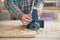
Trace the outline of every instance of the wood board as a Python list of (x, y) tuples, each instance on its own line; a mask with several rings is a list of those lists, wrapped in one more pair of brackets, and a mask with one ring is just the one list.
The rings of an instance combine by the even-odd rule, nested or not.
[[(11, 21), (0, 21), (0, 37), (5, 37), (3, 38), (7, 37), (11, 38), (9, 37), (18, 37), (22, 38), (20, 37), (29, 38), (33, 38), (31, 37), (35, 38), (33, 37), (39, 37), (41, 35), (51, 32), (55, 32), (60, 31), (60, 27), (58, 26), (60, 26), (60, 22), (56, 21), (45, 21), (44, 24), (44, 28), (41, 30), (42, 29), (33, 31), (31, 30), (26, 28), (26, 26), (23, 26), (21, 22), (17, 20), (18, 21), (13, 21), (15, 20)], [(11, 28), (11, 29), (10, 30), (10, 28)]]
[(8, 21), (0, 21), (0, 37), (21, 37), (28, 38), (37, 37), (38, 32), (37, 34), (38, 31), (37, 30), (33, 31), (29, 29), (25, 28), (27, 27), (20, 22), (22, 21), (13, 21), (15, 20), (11, 21), (10, 20)]
[(0, 31), (0, 37), (7, 38), (13, 38), (11, 37), (16, 38), (16, 37), (23, 38), (33, 38), (37, 37), (43, 33), (45, 31), (41, 30), (35, 30), (35, 31), (28, 29), (23, 25), (21, 27), (17, 27), (9, 29), (6, 30), (6, 29)]

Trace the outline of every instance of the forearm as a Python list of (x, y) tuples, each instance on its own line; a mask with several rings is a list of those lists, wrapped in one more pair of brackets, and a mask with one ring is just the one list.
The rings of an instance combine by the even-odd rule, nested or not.
[(5, 6), (9, 11), (9, 12), (15, 16), (15, 17), (19, 17), (19, 16), (23, 15), (23, 13), (14, 3), (10, 0), (7, 1), (5, 0)]

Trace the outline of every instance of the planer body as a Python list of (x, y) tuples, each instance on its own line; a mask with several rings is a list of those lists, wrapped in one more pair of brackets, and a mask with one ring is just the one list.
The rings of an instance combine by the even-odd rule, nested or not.
[(44, 20), (42, 20), (38, 19), (38, 17), (37, 10), (35, 9), (33, 9), (33, 11), (31, 15), (32, 15), (32, 17), (33, 21), (29, 24), (28, 24), (27, 28), (33, 30), (39, 30), (40, 28), (44, 28)]

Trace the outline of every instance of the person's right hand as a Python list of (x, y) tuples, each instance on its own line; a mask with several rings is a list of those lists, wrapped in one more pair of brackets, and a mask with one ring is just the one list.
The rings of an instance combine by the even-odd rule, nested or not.
[(27, 25), (32, 22), (32, 16), (29, 14), (23, 14), (20, 18), (23, 24), (23, 25)]

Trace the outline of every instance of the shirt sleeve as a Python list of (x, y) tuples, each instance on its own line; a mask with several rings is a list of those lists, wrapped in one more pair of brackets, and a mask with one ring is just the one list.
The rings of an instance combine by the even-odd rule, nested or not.
[(4, 2), (5, 6), (11, 14), (12, 14), (16, 17), (18, 17), (24, 14), (18, 7), (19, 6), (16, 6), (12, 0), (5, 0)]

